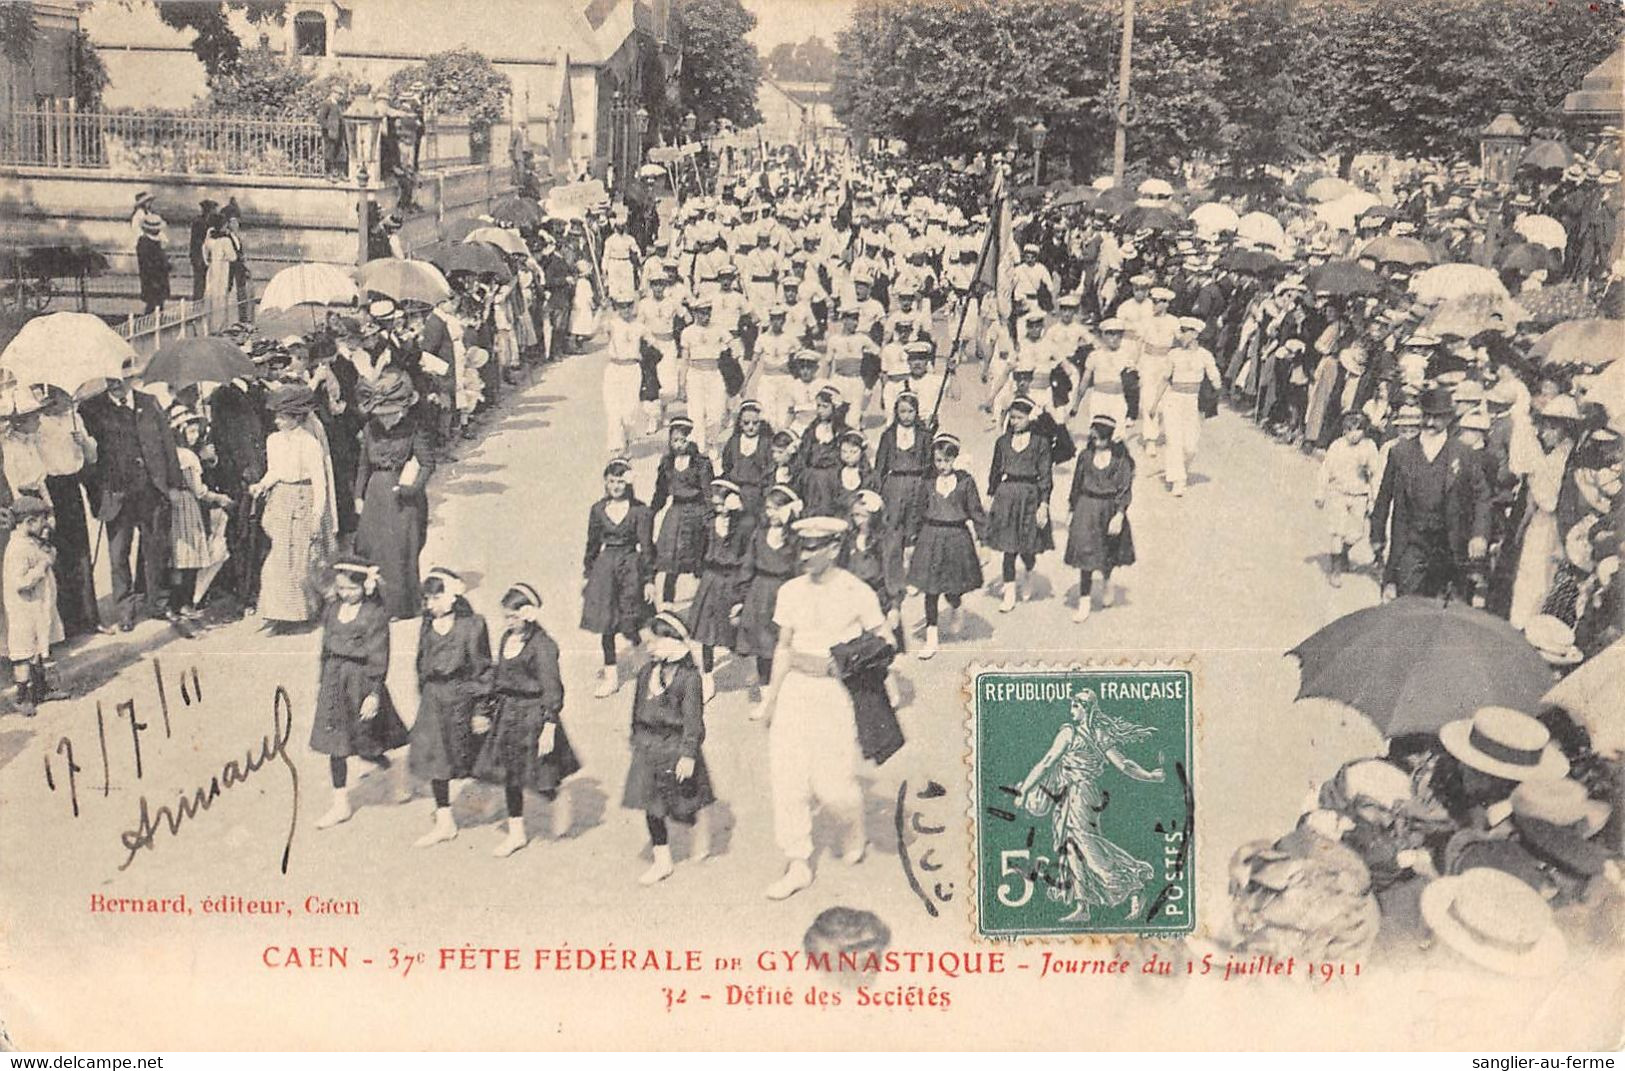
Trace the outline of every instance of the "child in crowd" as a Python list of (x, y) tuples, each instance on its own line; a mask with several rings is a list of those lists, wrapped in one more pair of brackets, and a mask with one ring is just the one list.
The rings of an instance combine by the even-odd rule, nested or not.
[(48, 688), (44, 666), (52, 644), (65, 638), (56, 606), (55, 550), (51, 543), (51, 507), (46, 501), (32, 494), (19, 494), (11, 505), (14, 528), (5, 547), (3, 566), (6, 643), (16, 685), (16, 705), (21, 713), (32, 717), (39, 702), (65, 697)]
[(449, 793), (451, 780), (472, 777), (482, 738), (490, 727), (490, 718), (483, 712), (490, 689), (492, 666), (487, 623), (467, 602), (463, 580), (451, 570), (439, 568), (430, 571), (423, 583), (425, 606), (416, 660), (419, 697), (418, 713), (410, 732), (409, 769), (414, 776), (430, 781), (434, 799), (433, 828), (415, 842), (415, 847), (426, 847), (454, 839), (458, 831), (452, 813)]
[(1349, 550), (1366, 537), (1371, 504), (1382, 462), (1378, 448), (1367, 436), (1364, 415), (1357, 410), (1343, 415), (1341, 436), (1329, 445), (1318, 473), (1314, 504), (1323, 510), (1330, 534), (1330, 548), (1326, 567), (1328, 580), (1333, 587), (1340, 587), (1342, 575), (1349, 569)]
[(584, 565), (583, 607), (579, 627), (600, 636), (604, 663), (594, 695), (603, 699), (619, 689), (616, 636), (622, 635), (635, 647), (640, 641), (640, 629), (650, 616), (656, 553), (653, 540), (653, 510), (635, 497), (630, 480), (631, 463), (626, 458), (615, 458), (604, 469), (605, 495), (589, 509)]
[(678, 575), (699, 576), (703, 565), (708, 491), (714, 477), (712, 462), (691, 439), (695, 425), (686, 417), (675, 417), (668, 424), (668, 450), (659, 461), (654, 494), (650, 506), (653, 513), (662, 515), (656, 543), (656, 572), (663, 575), (659, 587), (661, 609), (669, 608), (675, 600)]

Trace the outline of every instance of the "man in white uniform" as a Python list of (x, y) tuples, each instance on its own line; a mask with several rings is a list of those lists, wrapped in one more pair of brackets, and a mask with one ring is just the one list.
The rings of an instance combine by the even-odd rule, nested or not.
[(614, 300), (617, 315), (608, 321), (603, 397), (607, 420), (606, 445), (611, 458), (625, 454), (632, 438), (637, 433), (642, 407), (639, 397), (641, 382), (641, 346), (648, 338), (647, 328), (636, 316), (636, 310), (630, 295)]
[(734, 344), (728, 331), (712, 322), (712, 301), (704, 296), (696, 299), (692, 307), (694, 322), (683, 329), (680, 336), (682, 357), (680, 389), (686, 399), (688, 416), (694, 425), (694, 442), (703, 451), (720, 453), (726, 394), (719, 363), (724, 353), (730, 352)]
[(869, 632), (882, 633), (887, 623), (875, 592), (864, 582), (835, 564), (846, 522), (830, 516), (798, 520), (792, 527), (800, 542), (801, 575), (786, 581), (779, 590), (773, 620), (779, 631), (771, 684), (764, 706), (769, 725), (769, 770), (773, 801), (775, 837), (788, 862), (783, 876), (766, 890), (767, 897), (780, 901), (812, 885), (812, 806), (820, 803), (847, 824), (847, 840), (841, 860), (851, 866), (862, 862), (867, 848), (863, 822), (863, 791), (855, 773), (860, 756), (853, 703), (832, 659), (831, 649)]
[(1174, 292), (1164, 287), (1155, 287), (1149, 293), (1152, 303), (1151, 311), (1140, 318), (1137, 324), (1139, 349), (1138, 368), (1141, 395), (1142, 435), (1149, 456), (1155, 458), (1162, 435), (1160, 400), (1169, 378), (1169, 356), (1179, 334), (1179, 320), (1168, 312)]

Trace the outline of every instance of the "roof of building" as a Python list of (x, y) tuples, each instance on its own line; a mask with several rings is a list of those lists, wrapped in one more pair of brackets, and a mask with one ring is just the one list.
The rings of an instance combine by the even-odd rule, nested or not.
[(1580, 89), (1565, 96), (1563, 111), (1569, 115), (1588, 116), (1619, 116), (1622, 112), (1622, 102), (1625, 98), (1625, 45), (1621, 45), (1582, 79)]

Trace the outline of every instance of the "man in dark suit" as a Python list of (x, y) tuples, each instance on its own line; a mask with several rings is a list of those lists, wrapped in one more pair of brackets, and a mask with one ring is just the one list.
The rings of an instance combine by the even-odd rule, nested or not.
[(337, 88), (331, 88), (327, 97), (317, 108), (316, 121), (322, 132), (325, 169), (330, 176), (341, 172), (343, 136), (342, 116), (344, 108)]
[(245, 611), (257, 604), (260, 568), (266, 541), (254, 512), (254, 497), (248, 490), (266, 474), (266, 437), (263, 390), (258, 384), (243, 379), (222, 384), (210, 397), (210, 433), (214, 463), (206, 467), (206, 478), (212, 490), (229, 495), (236, 505), (228, 515), (226, 533), (229, 556), (219, 584), (236, 596)]
[(167, 569), (171, 557), (169, 488), (180, 486), (182, 479), (171, 430), (163, 408), (154, 397), (133, 390), (127, 380), (111, 380), (107, 393), (84, 403), (80, 414), (97, 443), (98, 459), (86, 483), (95, 514), (106, 527), (113, 595), (119, 609), (121, 630), (130, 631), (136, 619), (137, 592), (132, 583), (130, 555), (136, 531), (141, 535), (137, 566), (141, 576), (148, 614), (180, 622), (168, 601)]
[(1382, 578), (1386, 595), (1454, 595), (1467, 599), (1473, 591), (1468, 563), (1483, 560), (1489, 543), (1491, 495), (1481, 461), (1449, 432), (1454, 413), (1449, 390), (1434, 387), (1422, 394), (1423, 430), (1418, 439), (1397, 441), (1390, 454), (1371, 516), (1371, 544), (1379, 555), (1393, 537)]
[(195, 302), (203, 299), (205, 289), (207, 266), (203, 250), (206, 239), (218, 206), (214, 199), (201, 199), (198, 214), (191, 224), (190, 228), (188, 252), (192, 276), (192, 297)]

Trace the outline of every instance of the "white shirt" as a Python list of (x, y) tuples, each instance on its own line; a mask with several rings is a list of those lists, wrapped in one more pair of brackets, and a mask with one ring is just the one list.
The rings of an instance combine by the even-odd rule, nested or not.
[(826, 658), (833, 647), (857, 638), (864, 632), (884, 626), (885, 617), (873, 588), (847, 571), (833, 566), (817, 584), (808, 576), (798, 576), (785, 582), (778, 592), (773, 620), (780, 629), (789, 631), (789, 642), (792, 652)]

